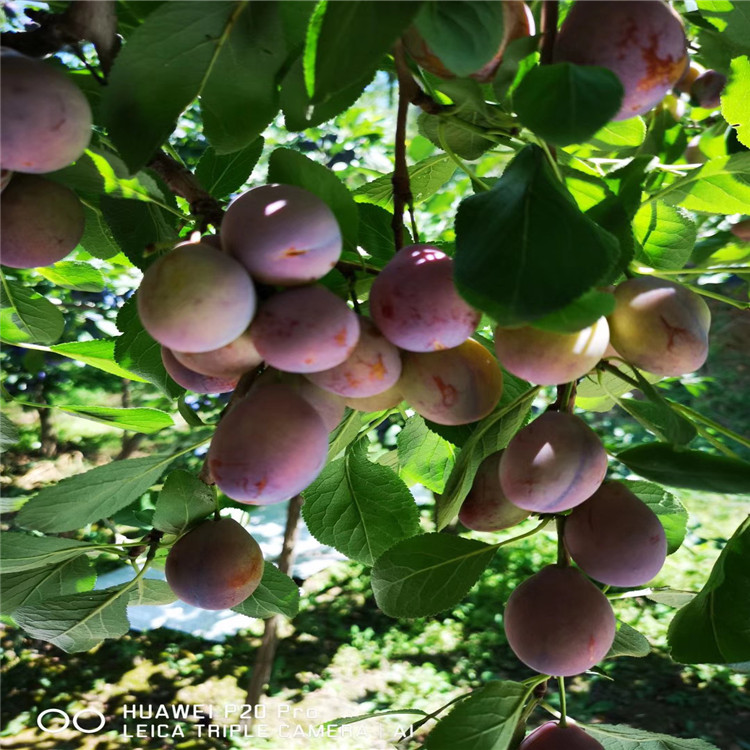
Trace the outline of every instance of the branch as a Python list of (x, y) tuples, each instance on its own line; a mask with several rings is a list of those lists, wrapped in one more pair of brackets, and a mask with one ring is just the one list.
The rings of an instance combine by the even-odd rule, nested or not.
[(540, 63), (543, 65), (550, 64), (552, 61), (555, 42), (557, 33), (558, 15), (558, 4), (557, 0), (544, 0), (542, 8), (541, 24), (542, 28), (542, 44), (540, 54)]

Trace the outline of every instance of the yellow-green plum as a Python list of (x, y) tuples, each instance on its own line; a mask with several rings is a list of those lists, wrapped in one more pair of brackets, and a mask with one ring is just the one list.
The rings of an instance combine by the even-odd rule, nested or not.
[(513, 591), (508, 601), (503, 618), (506, 637), (513, 652), (524, 664), (541, 673), (557, 676), (573, 676), (586, 671), (603, 659), (613, 644), (616, 628), (615, 616), (607, 597), (577, 569), (555, 565), (549, 565), (525, 581)]
[(456, 347), (470, 337), (479, 323), (480, 315), (458, 293), (453, 282), (453, 260), (440, 249), (430, 245), (418, 244), (402, 248), (388, 263), (373, 282), (369, 300), (372, 318), (385, 337), (399, 348), (416, 352), (429, 352)]
[(214, 377), (223, 378), (238, 377), (261, 364), (262, 358), (256, 349), (248, 329), (237, 338), (220, 348), (206, 352), (192, 353), (175, 351), (171, 352), (181, 364), (197, 373)]
[(252, 320), (256, 307), (256, 296), (253, 284), (246, 271), (236, 260), (204, 243), (182, 243), (152, 264), (146, 271), (136, 297), (140, 319), (148, 333), (161, 344), (176, 351), (187, 353), (208, 352), (225, 346), (242, 335)]
[(495, 347), (498, 359), (506, 370), (530, 382), (541, 385), (556, 385), (578, 379), (590, 371), (605, 354), (609, 340), (609, 330), (606, 318), (602, 317), (593, 325), (575, 333), (562, 333), (543, 330), (529, 326), (510, 328), (497, 327), (495, 331)]
[(519, 508), (505, 497), (499, 482), (499, 464), (503, 451), (498, 451), (484, 458), (478, 469), (471, 488), (462, 505), (458, 516), (459, 520), (465, 527), (476, 531), (491, 532), (506, 529), (519, 524), (531, 514), (527, 511)]
[(3, 168), (25, 173), (47, 173), (63, 168), (79, 158), (87, 147), (91, 136), (92, 114), (86, 97), (66, 75), (48, 63), (4, 50), (0, 75), (0, 164)]
[(650, 277), (637, 277), (619, 284), (615, 290), (616, 308), (608, 318), (612, 345), (624, 358), (645, 371), (664, 376), (678, 376), (695, 371), (703, 365), (708, 355), (708, 336), (710, 324), (710, 309), (699, 295), (674, 282)]
[(619, 78), (624, 88), (624, 98), (620, 109), (613, 119), (622, 120), (642, 114), (654, 107), (682, 77), (688, 67), (687, 42), (681, 18), (662, 0), (620, 0), (613, 2), (602, 0), (579, 0), (573, 5), (560, 28), (555, 43), (553, 61), (605, 67), (613, 71)]
[(395, 407), (403, 401), (403, 397), (398, 382), (394, 386), (383, 392), (373, 396), (356, 398), (345, 398), (345, 405), (352, 409), (363, 412), (368, 413), (386, 410)]
[(292, 388), (283, 384), (272, 384), (252, 391), (227, 412), (217, 427), (208, 454), (209, 470), (217, 486), (232, 499), (249, 504), (264, 505), (288, 500), (306, 488), (321, 472), (326, 462), (328, 449), (328, 431), (322, 418), (313, 406)]
[(405, 352), (403, 356), (403, 368), (399, 386), (404, 398), (415, 411), (427, 419), (443, 425), (467, 424), (483, 418), (491, 412), (500, 400), (503, 385), (502, 372), (496, 360), (480, 343), (470, 339), (458, 346), (447, 350), (425, 353)]
[(76, 247), (84, 232), (85, 220), (83, 208), (75, 193), (67, 187), (42, 177), (20, 173), (15, 175), (0, 197), (0, 255), (2, 264), (15, 268), (30, 268), (48, 266), (63, 259)]
[(165, 573), (168, 585), (179, 599), (194, 606), (210, 610), (228, 609), (237, 605), (253, 594), (262, 580), (264, 565), (262, 552), (257, 542), (237, 521), (227, 517), (216, 520), (208, 520), (201, 523), (179, 539), (171, 548), (166, 558)]
[(398, 349), (386, 339), (369, 319), (360, 316), (360, 333), (359, 340), (349, 356), (337, 366), (318, 372), (310, 373), (307, 377), (314, 383), (321, 388), (344, 397), (355, 398), (364, 398), (380, 394), (394, 386), (399, 379), (402, 371), (401, 355)]
[(282, 371), (300, 373), (311, 373), (323, 371), (341, 364), (351, 355), (359, 339), (360, 329), (358, 317), (339, 296), (322, 286), (312, 285), (282, 290), (261, 303), (249, 332), (261, 357), (270, 365)]
[(507, 498), (518, 507), (536, 513), (557, 513), (575, 507), (591, 496), (603, 482), (607, 469), (607, 454), (596, 433), (577, 416), (563, 412), (548, 411), (517, 432), (508, 444), (501, 459), (499, 469), (500, 484)]
[(252, 189), (238, 197), (231, 203), (222, 222), (221, 239), (224, 248), (244, 265), (254, 279), (268, 284), (289, 285), (305, 284), (320, 278), (330, 271), (339, 259), (342, 248), (341, 232), (335, 215), (319, 197), (304, 189), (291, 185), (270, 184)]
[(178, 360), (173, 352), (166, 347), (162, 346), (161, 351), (162, 362), (168, 374), (173, 380), (184, 388), (196, 393), (207, 394), (219, 394), (233, 391), (237, 384), (239, 376), (212, 376), (199, 373), (187, 367)]
[(664, 528), (655, 513), (624, 485), (618, 482), (606, 482), (587, 500), (575, 508), (565, 521), (564, 534), (565, 545), (576, 564), (590, 577), (604, 584), (625, 587), (643, 585), (654, 578), (662, 568), (667, 555), (667, 544)]
[(545, 723), (530, 733), (523, 741), (517, 750), (604, 750), (603, 746), (594, 738), (568, 719), (566, 726), (561, 726), (558, 722), (552, 721)]

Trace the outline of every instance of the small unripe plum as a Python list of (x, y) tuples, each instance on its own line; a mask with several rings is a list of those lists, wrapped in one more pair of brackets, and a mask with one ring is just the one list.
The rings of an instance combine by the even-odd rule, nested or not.
[(727, 77), (718, 71), (713, 70), (709, 70), (704, 73), (695, 79), (690, 88), (691, 100), (700, 107), (708, 109), (714, 109), (719, 107), (721, 103), (720, 96), (726, 85), (727, 81)]
[(226, 414), (218, 425), (208, 453), (208, 462), (211, 475), (219, 488), (232, 499), (249, 504), (264, 505), (288, 500), (306, 488), (321, 472), (326, 462), (328, 447), (328, 432), (322, 418), (308, 401), (287, 385), (274, 384), (252, 391)]
[(602, 745), (585, 731), (568, 720), (567, 726), (563, 727), (557, 722), (553, 721), (547, 722), (530, 733), (519, 746), (519, 750), (604, 750)]
[(341, 232), (335, 215), (323, 201), (311, 192), (295, 186), (272, 184), (254, 188), (235, 199), (228, 208), (221, 227), (221, 240), (225, 249), (240, 261), (255, 279), (268, 284), (291, 285), (305, 284), (320, 278), (330, 271), (339, 259), (342, 248)]
[(731, 226), (730, 231), (740, 242), (746, 243), (750, 243), (750, 219), (745, 219), (738, 222)]
[(701, 141), (701, 136), (697, 135), (690, 139), (685, 150), (684, 155), (685, 161), (690, 164), (696, 164), (708, 162), (708, 156), (700, 149)]
[(51, 265), (67, 256), (77, 245), (83, 235), (85, 220), (83, 208), (75, 193), (67, 187), (42, 177), (17, 173), (0, 198), (0, 231), (1, 263), (12, 268), (33, 268)]
[(653, 579), (662, 568), (667, 555), (667, 543), (664, 529), (656, 514), (625, 486), (618, 482), (606, 482), (589, 499), (574, 509), (565, 521), (564, 534), (565, 545), (576, 564), (588, 575), (598, 581), (609, 585), (625, 587), (642, 585)]
[(234, 391), (240, 376), (226, 377), (210, 376), (196, 372), (182, 364), (176, 357), (174, 353), (166, 347), (162, 346), (161, 351), (162, 362), (167, 372), (172, 379), (184, 388), (196, 393), (207, 394), (218, 394)]
[(517, 376), (539, 385), (554, 385), (576, 380), (590, 371), (605, 354), (609, 340), (609, 329), (606, 318), (602, 317), (593, 325), (575, 333), (558, 333), (527, 326), (515, 328), (496, 328), (495, 333), (495, 347), (498, 359), (505, 369)]
[(507, 498), (518, 507), (537, 513), (558, 513), (574, 507), (590, 497), (603, 482), (607, 469), (607, 454), (596, 433), (578, 417), (569, 413), (548, 411), (540, 416), (519, 431), (510, 441), (501, 458), (499, 471), (500, 483)]
[(524, 664), (541, 673), (556, 676), (573, 676), (586, 671), (603, 659), (610, 649), (614, 640), (617, 622), (607, 597), (579, 571), (573, 568), (550, 565), (529, 578), (514, 590), (509, 599), (504, 613), (504, 629), (511, 649)]
[(360, 398), (375, 396), (386, 391), (396, 384), (401, 374), (402, 368), (401, 358), (399, 350), (387, 340), (369, 319), (360, 317), (360, 336), (356, 346), (346, 360), (332, 368), (309, 374), (308, 378), (320, 388), (345, 397)]
[(387, 390), (374, 396), (358, 398), (349, 398), (345, 399), (345, 405), (352, 409), (367, 413), (387, 410), (395, 407), (403, 401), (403, 396), (400, 389), (399, 383), (397, 383)]
[(276, 383), (280, 383), (288, 386), (315, 408), (325, 424), (329, 432), (335, 428), (340, 423), (345, 411), (344, 399), (338, 395), (320, 388), (303, 375), (284, 372), (268, 367), (264, 371), (253, 386), (252, 390)]
[(13, 171), (6, 169), (0, 169), (0, 192), (4, 191), (11, 179), (13, 175)]
[(489, 414), (499, 402), (502, 392), (502, 372), (497, 362), (483, 346), (470, 338), (459, 346), (451, 349), (426, 353), (404, 352), (403, 369), (399, 385), (404, 398), (414, 410), (422, 416), (439, 424), (452, 425), (467, 424), (481, 419)]
[(86, 96), (61, 72), (47, 63), (18, 54), (4, 54), (2, 58), (0, 93), (0, 163), (3, 168), (30, 173), (47, 173), (63, 168), (79, 158), (87, 147), (91, 137), (92, 115)]
[(573, 5), (560, 28), (554, 47), (554, 61), (605, 67), (613, 71), (621, 81), (625, 92), (621, 107), (613, 120), (623, 120), (642, 114), (655, 106), (682, 77), (688, 65), (687, 42), (681, 18), (662, 0), (620, 0), (613, 2), (602, 0), (580, 0)]
[(371, 289), (369, 301), (372, 318), (385, 337), (395, 345), (408, 351), (423, 352), (437, 351), (458, 346), (474, 333), (481, 316), (458, 293), (453, 282), (453, 260), (439, 249), (430, 245), (412, 245), (403, 248), (391, 259), (375, 280)]
[(503, 530), (519, 524), (529, 516), (529, 512), (519, 508), (505, 497), (499, 482), (499, 464), (503, 451), (498, 451), (486, 457), (479, 466), (471, 488), (461, 507), (458, 517), (460, 522), (467, 528), (477, 531), (488, 532)]
[(148, 333), (160, 343), (176, 351), (187, 353), (207, 352), (223, 347), (238, 338), (247, 328), (256, 311), (256, 293), (249, 275), (236, 260), (208, 245), (201, 243), (183, 243), (156, 261), (146, 271), (136, 297), (141, 320)]
[(248, 329), (237, 338), (220, 348), (206, 352), (193, 353), (173, 351), (173, 355), (181, 364), (197, 373), (219, 378), (236, 378), (256, 367), (262, 362), (262, 358), (255, 347)]
[(179, 539), (171, 548), (166, 558), (165, 569), (167, 583), (177, 597), (184, 602), (203, 609), (216, 610), (231, 608), (241, 603), (256, 590), (262, 579), (264, 564), (262, 552), (256, 540), (237, 522), (229, 517), (216, 520), (204, 521)]
[(313, 285), (284, 290), (274, 295), (261, 304), (250, 331), (254, 343), (259, 353), (268, 364), (285, 372), (308, 373), (323, 371), (340, 364), (353, 352), (359, 338), (360, 330), (358, 317), (342, 299), (324, 287)]
[(689, 64), (684, 73), (674, 86), (674, 90), (679, 93), (689, 93), (693, 82), (701, 75), (706, 72), (706, 69), (701, 65), (693, 60), (690, 60)]
[(710, 324), (710, 309), (699, 295), (674, 282), (650, 277), (637, 277), (619, 284), (615, 290), (616, 308), (609, 318), (610, 333), (612, 344), (623, 357), (638, 367), (656, 375), (677, 376), (695, 371), (703, 365), (708, 355), (708, 335)]

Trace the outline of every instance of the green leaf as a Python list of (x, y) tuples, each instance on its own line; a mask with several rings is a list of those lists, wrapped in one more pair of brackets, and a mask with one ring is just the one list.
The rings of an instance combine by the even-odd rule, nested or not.
[[(442, 154), (427, 158), (408, 168), (412, 194), (415, 205), (427, 200), (445, 185), (453, 175), (456, 169), (456, 164), (447, 156)], [(354, 193), (356, 200), (378, 205), (392, 212), (393, 208), (393, 194), (392, 175), (389, 174), (378, 178), (356, 189)]]
[(157, 409), (146, 407), (124, 408), (69, 405), (62, 405), (54, 404), (55, 408), (70, 414), (120, 429), (146, 434), (152, 434), (160, 430), (175, 425), (171, 415)]
[(613, 294), (594, 289), (587, 292), (560, 310), (540, 318), (534, 322), (534, 327), (546, 330), (564, 333), (571, 333), (580, 331), (594, 324), (599, 318), (611, 314), (615, 307), (615, 300)]
[(623, 85), (615, 73), (606, 68), (576, 65), (571, 63), (558, 63), (536, 67), (529, 71), (518, 86), (513, 98), (515, 108), (522, 123), (542, 139), (559, 146), (585, 142), (609, 122), (620, 108), (624, 94)]
[(647, 639), (638, 631), (632, 627), (618, 620), (617, 623), (617, 629), (612, 647), (605, 658), (615, 658), (621, 656), (628, 656), (640, 658), (647, 656), (651, 651), (651, 647)]
[(92, 589), (97, 579), (89, 560), (84, 557), (76, 557), (29, 571), (27, 570), (15, 573), (3, 573), (0, 577), (0, 589), (2, 593), (0, 600), (0, 613), (10, 615), (21, 606), (35, 604), (53, 596), (78, 593)]
[(214, 197), (223, 198), (240, 189), (248, 179), (262, 152), (264, 141), (263, 137), (258, 137), (245, 148), (228, 155), (218, 155), (213, 147), (207, 148), (197, 165), (195, 175), (203, 187)]
[[(437, 147), (449, 149), (462, 158), (468, 160), (475, 160), (495, 145), (494, 141), (485, 137), (471, 128), (480, 127), (491, 127), (483, 117), (475, 112), (455, 114), (448, 118), (428, 114), (423, 112), (419, 116), (417, 121), (419, 133)], [(468, 127), (459, 123), (467, 123)]]
[(428, 736), (425, 746), (425, 750), (505, 750), (509, 747), (517, 727), (529, 691), (528, 687), (520, 683), (509, 681), (491, 681), (455, 706), (448, 716), (440, 720)]
[(138, 580), (136, 584), (129, 590), (128, 601), (128, 606), (161, 606), (169, 604), (177, 600), (176, 596), (172, 591), (167, 582), (159, 579), (150, 579), (145, 577)]
[(133, 173), (144, 166), (173, 130), (178, 116), (200, 93), (222, 52), (227, 38), (246, 5), (233, 2), (193, 2), (189, 3), (163, 3), (132, 33), (115, 60), (101, 103), (101, 118), (112, 140)]
[(264, 619), (279, 614), (292, 619), (298, 612), (300, 596), (299, 589), (292, 579), (270, 563), (266, 562), (264, 566), (262, 579), (259, 586), (252, 595), (238, 605), (232, 608), (232, 610), (249, 617)]
[(28, 570), (57, 564), (98, 549), (96, 545), (90, 543), (69, 539), (31, 535), (21, 532), (7, 531), (2, 533), (2, 546), (0, 550), (0, 558), (2, 562), (3, 573), (9, 573)]
[(506, 447), (510, 439), (524, 423), (536, 393), (536, 389), (532, 389), (523, 396), (509, 403), (501, 401), (498, 409), (480, 422), (462, 447), (445, 487), (444, 493), (438, 501), (438, 509), (437, 513), (438, 529), (443, 529), (456, 517), (464, 500), (471, 489), (477, 469), (481, 463), (488, 455)]
[(120, 249), (115, 240), (111, 230), (100, 210), (84, 204), (85, 227), (83, 236), (79, 244), (87, 252), (94, 257), (102, 259), (108, 259), (118, 254)]
[[(358, 203), (359, 223), (358, 245), (365, 250), (378, 268), (383, 268), (395, 254), (394, 243), (394, 237), (392, 227), (393, 214), (378, 206), (368, 203)], [(411, 236), (404, 227), (407, 238), (407, 242), (411, 242)]]
[(691, 211), (728, 215), (736, 213), (745, 213), (750, 202), (750, 152), (743, 152), (710, 160), (700, 168), (677, 180), (657, 194), (658, 198), (672, 205), (679, 205)]
[(424, 3), (415, 20), (415, 25), (432, 53), (439, 58), (445, 67), (457, 76), (465, 77), (477, 71), (494, 57), (500, 47), (504, 32), (504, 16), (501, 3), (490, 0), (475, 0), (471, 2), (444, 0), (430, 0)]
[(88, 365), (123, 378), (140, 382), (148, 382), (147, 380), (131, 371), (120, 366), (115, 360), (115, 339), (98, 339), (94, 340), (57, 344), (50, 347), (51, 351), (62, 356), (84, 363)]
[(98, 591), (46, 598), (42, 602), (20, 606), (14, 613), (14, 619), (30, 636), (50, 642), (69, 653), (89, 650), (107, 638), (119, 638), (127, 633), (129, 625), (126, 613), (127, 599), (122, 586)]
[[(319, 4), (308, 28), (304, 55), (305, 77), (313, 102), (323, 102), (352, 83), (365, 77), (377, 68), (383, 58), (419, 10), (421, 3), (406, 1), (392, 4), (386, 7), (376, 0), (360, 0), (356, 2), (324, 2)], [(356, 33), (356, 43), (352, 40)]]
[[(594, 134), (586, 145), (601, 151), (609, 153), (615, 151), (619, 152), (631, 148), (636, 148), (642, 144), (646, 135), (646, 126), (644, 120), (640, 117), (633, 117), (626, 120), (610, 122)], [(573, 152), (578, 153), (577, 148)]]
[(62, 261), (53, 265), (36, 269), (38, 273), (59, 287), (87, 292), (101, 292), (104, 288), (104, 279), (101, 272), (88, 263), (69, 261)]
[(472, 539), (439, 533), (431, 533), (405, 539), (398, 542), (376, 560), (371, 573), (373, 591), (378, 607), (388, 616), (412, 618), (433, 615), (453, 606), (461, 600), (474, 585), (495, 554), (496, 547)]
[(681, 450), (664, 443), (651, 443), (633, 447), (619, 453), (616, 457), (634, 472), (646, 478), (664, 485), (711, 492), (738, 494), (750, 493), (750, 463), (724, 456), (720, 456), (694, 450)]
[(584, 726), (585, 731), (601, 743), (605, 750), (718, 750), (715, 746), (702, 740), (677, 738), (659, 733), (654, 733), (621, 725), (596, 724)]
[(36, 292), (25, 287), (19, 282), (12, 281), (3, 277), (0, 304), (0, 338), (4, 342), (10, 344), (26, 343), (51, 344), (58, 340), (62, 334), (65, 324), (63, 315), (56, 306)]
[(355, 248), (357, 240), (359, 216), (352, 195), (333, 171), (290, 149), (278, 148), (270, 155), (268, 178), (269, 183), (279, 183), (298, 186), (310, 191), (322, 199), (336, 216), (345, 242)]
[(622, 480), (622, 483), (656, 514), (665, 530), (667, 542), (667, 554), (672, 554), (680, 548), (686, 535), (688, 518), (688, 512), (679, 500), (672, 494), (659, 485), (640, 480)]
[(469, 302), (497, 320), (500, 325), (517, 325), (535, 320), (562, 309), (597, 283), (607, 273), (619, 254), (616, 240), (579, 211), (572, 198), (555, 177), (541, 148), (529, 146), (516, 156), (492, 190), (465, 199), (459, 207), (456, 222), (455, 280), (460, 292)]
[(0, 450), (3, 451), (17, 443), (20, 438), (19, 430), (15, 424), (9, 419), (5, 413), (0, 412)]
[(210, 64), (201, 93), (201, 109), (206, 137), (219, 154), (230, 153), (247, 147), (271, 122), (279, 109), (276, 77), (286, 57), (286, 47), (278, 3), (261, 2), (255, 3), (237, 4), (228, 22), (229, 33), (217, 48), (217, 54)]
[(686, 663), (732, 663), (750, 660), (750, 544), (750, 517), (747, 517), (727, 543), (712, 570), (710, 577), (701, 591), (693, 600), (677, 612), (672, 621), (668, 633), (668, 640), (673, 660)]
[(344, 417), (336, 428), (329, 434), (329, 449), (327, 459), (329, 463), (340, 456), (343, 451), (356, 439), (363, 425), (363, 416), (361, 412), (354, 410), (347, 410)]
[(405, 427), (397, 436), (398, 456), (401, 476), (411, 483), (419, 483), (435, 493), (442, 493), (455, 462), (455, 452), (453, 446), (446, 440), (430, 430), (418, 414), (407, 420)]
[(303, 493), (305, 499), (302, 514), (310, 533), (323, 544), (328, 544), (352, 559), (370, 565), (395, 542), (419, 533), (419, 515), (413, 497), (404, 483), (391, 469), (368, 461), (364, 448), (355, 445), (348, 449), (343, 458), (328, 464), (320, 475)]
[(750, 98), (747, 93), (750, 89), (750, 59), (746, 55), (732, 60), (730, 74), (728, 83), (721, 95), (721, 111), (725, 120), (735, 128), (737, 139), (746, 147), (750, 148)]
[(48, 532), (57, 532), (77, 529), (106, 517), (124, 508), (138, 498), (158, 480), (166, 467), (176, 457), (172, 455), (158, 455), (119, 461), (92, 469), (84, 473), (63, 479), (57, 484), (42, 489), (24, 505), (17, 517), (18, 525)]
[(216, 497), (215, 490), (185, 470), (174, 470), (167, 477), (156, 501), (152, 525), (160, 531), (170, 534), (181, 535), (196, 521), (210, 515), (216, 509)]
[(750, 53), (750, 9), (743, 0), (736, 0), (732, 2), (725, 0), (697, 0), (697, 5), (702, 16), (720, 31), (720, 40), (723, 45), (737, 54)]
[[(604, 412), (609, 411), (616, 402), (616, 398), (633, 390), (633, 385), (625, 381), (613, 373), (604, 371), (594, 371), (581, 380), (578, 385), (576, 401), (577, 406), (587, 411)], [(661, 376), (643, 372), (643, 377), (652, 383), (661, 380)]]
[(653, 268), (661, 270), (681, 269), (690, 258), (696, 241), (697, 229), (695, 224), (685, 211), (661, 202), (644, 204), (635, 216), (633, 223), (635, 238), (639, 244), (636, 254), (637, 260)]

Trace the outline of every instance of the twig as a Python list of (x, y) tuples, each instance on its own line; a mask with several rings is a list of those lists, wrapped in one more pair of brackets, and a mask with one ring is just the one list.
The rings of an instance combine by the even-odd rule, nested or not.
[(558, 4), (557, 0), (544, 0), (542, 8), (541, 22), (542, 30), (542, 43), (540, 53), (540, 63), (543, 65), (550, 64), (552, 61), (555, 42), (557, 33), (558, 15)]

